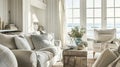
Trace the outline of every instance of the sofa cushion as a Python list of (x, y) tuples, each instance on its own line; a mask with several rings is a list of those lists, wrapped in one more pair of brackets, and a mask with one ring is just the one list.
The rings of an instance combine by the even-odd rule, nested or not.
[(118, 57), (109, 49), (105, 49), (107, 50), (104, 50), (100, 56), (99, 56), (95, 62), (92, 67), (106, 67), (113, 61)]
[(31, 35), (33, 44), (34, 44), (36, 50), (37, 50), (48, 47), (53, 47), (54, 46), (53, 42), (52, 44), (49, 36), (49, 34), (43, 34), (41, 35)]
[(0, 67), (18, 67), (18, 64), (15, 56), (10, 49), (0, 44)]
[(31, 50), (30, 46), (28, 42), (25, 37), (21, 36), (16, 36), (15, 38), (15, 42), (18, 49), (24, 49)]
[(16, 49), (16, 47), (15, 43), (14, 38), (16, 35), (11, 35), (1, 34), (0, 32), (0, 44), (1, 44), (11, 49)]

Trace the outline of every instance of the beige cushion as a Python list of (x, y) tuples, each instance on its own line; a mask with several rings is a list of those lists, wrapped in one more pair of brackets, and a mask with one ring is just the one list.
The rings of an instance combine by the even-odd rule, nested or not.
[(114, 40), (115, 38), (116, 32), (115, 34), (116, 30), (117, 29), (94, 29), (95, 39), (96, 40), (102, 42), (110, 41), (108, 42), (110, 42)]
[(6, 47), (2, 45), (0, 45), (0, 67), (18, 67), (18, 64), (15, 56), (12, 52), (11, 50)]
[(22, 49), (31, 50), (30, 46), (28, 42), (25, 38), (26, 37), (20, 36), (16, 36), (15, 38), (15, 42), (18, 49)]
[(106, 67), (118, 57), (109, 49), (107, 49), (102, 52), (101, 56), (99, 56), (95, 62), (92, 67)]
[(14, 38), (16, 35), (11, 35), (1, 34), (0, 32), (0, 44), (1, 44), (11, 49), (16, 49), (16, 47), (15, 43)]

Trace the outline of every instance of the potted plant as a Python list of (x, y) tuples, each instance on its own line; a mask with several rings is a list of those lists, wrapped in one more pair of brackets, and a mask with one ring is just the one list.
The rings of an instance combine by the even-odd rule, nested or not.
[(77, 46), (83, 46), (87, 47), (87, 46), (86, 42), (84, 45), (84, 41), (83, 43), (82, 38), (83, 34), (84, 36), (85, 30), (84, 28), (75, 27), (73, 28), (72, 29), (68, 34), (75, 42)]

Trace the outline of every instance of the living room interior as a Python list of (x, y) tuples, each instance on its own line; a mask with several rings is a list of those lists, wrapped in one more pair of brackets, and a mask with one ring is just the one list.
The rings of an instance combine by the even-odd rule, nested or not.
[(119, 48), (120, 42), (120, 0), (0, 0), (0, 67), (120, 67), (120, 46)]

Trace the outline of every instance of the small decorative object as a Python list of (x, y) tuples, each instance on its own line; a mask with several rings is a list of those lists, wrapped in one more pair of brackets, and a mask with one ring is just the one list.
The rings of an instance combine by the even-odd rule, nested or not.
[(46, 33), (43, 25), (39, 25), (39, 28), (38, 29), (42, 35), (43, 34)]
[(1, 17), (0, 20), (0, 30), (3, 30), (4, 28), (4, 21), (1, 20)]
[(87, 42), (83, 41), (81, 41), (81, 42), (77, 47), (78, 50), (81, 50), (88, 46)]

